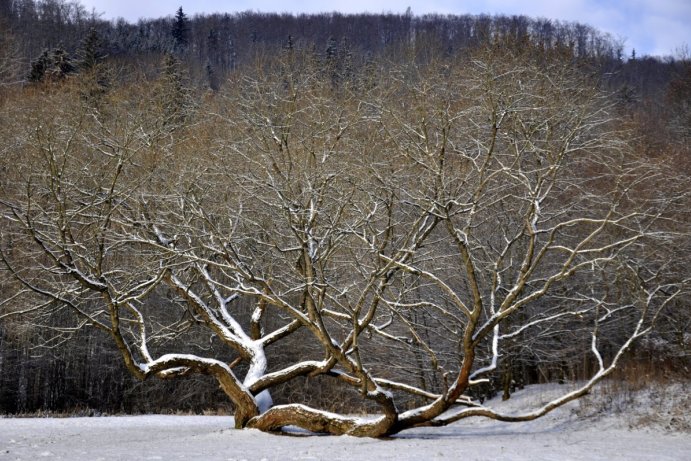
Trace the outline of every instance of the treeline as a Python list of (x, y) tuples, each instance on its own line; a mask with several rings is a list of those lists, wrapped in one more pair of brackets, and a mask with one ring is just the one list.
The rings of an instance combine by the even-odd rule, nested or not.
[(3, 2), (0, 12), (6, 27), (18, 39), (24, 57), (35, 57), (46, 48), (63, 47), (73, 53), (91, 28), (96, 28), (102, 36), (106, 50), (112, 55), (159, 52), (182, 48), (201, 63), (226, 61), (233, 57), (239, 62), (247, 62), (259, 46), (272, 48), (284, 46), (290, 36), (297, 46), (325, 48), (333, 38), (360, 52), (379, 54), (417, 42), (436, 42), (451, 54), (493, 39), (508, 38), (519, 41), (527, 39), (542, 47), (567, 47), (580, 57), (621, 58), (622, 47), (610, 37), (587, 25), (518, 16), (459, 15), (363, 14), (346, 15), (338, 13), (300, 15), (248, 12), (186, 16), (182, 8), (166, 18), (141, 20), (135, 25), (120, 19), (109, 23), (78, 3), (61, 0), (11, 0)]
[(85, 60), (99, 56), (125, 72), (115, 72), (122, 79), (152, 78), (160, 72), (163, 55), (171, 53), (181, 62), (193, 86), (217, 90), (233, 72), (244, 72), (259, 62), (273, 60), (287, 49), (310, 53), (315, 61), (327, 65), (363, 69), (373, 60), (382, 59), (395, 62), (413, 57), (421, 62), (466, 54), (471, 50), (490, 43), (533, 48), (546, 52), (559, 53), (584, 63), (607, 79), (612, 88), (619, 89), (626, 104), (645, 105), (644, 101), (664, 97), (672, 81), (686, 79), (686, 56), (660, 57), (623, 56), (623, 46), (612, 37), (584, 24), (518, 16), (459, 15), (365, 14), (344, 15), (337, 13), (305, 15), (247, 12), (187, 16), (182, 7), (165, 18), (143, 19), (135, 24), (122, 20), (105, 21), (95, 12), (86, 10), (78, 1), (52, 0), (5, 0), (0, 6), (0, 85), (40, 81), (45, 76), (52, 78), (79, 71)]
[(616, 86), (622, 88), (629, 102), (640, 102), (643, 97), (660, 97), (670, 82), (684, 73), (684, 56), (670, 57), (631, 56), (624, 56), (622, 43), (586, 24), (520, 16), (459, 15), (365, 14), (347, 15), (336, 13), (306, 15), (248, 12), (187, 16), (182, 7), (165, 18), (143, 19), (134, 24), (122, 20), (104, 21), (96, 12), (87, 10), (77, 1), (53, 0), (6, 0), (0, 6), (0, 27), (3, 31), (0, 43), (0, 80), (3, 84), (33, 81), (41, 77), (41, 66), (56, 69), (58, 74), (76, 71), (87, 50), (97, 51), (112, 62), (132, 70), (132, 66), (149, 75), (155, 75), (160, 69), (161, 55), (173, 52), (184, 64), (193, 82), (198, 86), (216, 89), (231, 73), (255, 65), (258, 59), (270, 60), (287, 48), (311, 53), (316, 60), (349, 60), (352, 66), (363, 66), (372, 59), (384, 58), (393, 62), (413, 56), (422, 61), (441, 56), (461, 55), (477, 47), (491, 43), (534, 47), (541, 50), (559, 52), (592, 65)]
[[(243, 82), (243, 75), (274, 74), (284, 79), (284, 89), (291, 87), (296, 71), (315, 74), (324, 83), (329, 98), (377, 85), (381, 76), (405, 62), (442, 65), (485, 47), (530, 54), (530, 59), (562, 60), (588, 74), (616, 98), (616, 117), (634, 133), (638, 151), (689, 172), (691, 69), (687, 58), (623, 57), (621, 44), (587, 25), (513, 16), (370, 15), (299, 15), (246, 13), (187, 16), (182, 8), (167, 18), (141, 20), (136, 24), (104, 21), (78, 3), (59, 0), (11, 0), (0, 3), (0, 107), (25, 103), (28, 111), (49, 96), (57, 108), (61, 90), (108, 118), (106, 93), (123, 99), (130, 89), (143, 99), (129, 102), (140, 117), (173, 139), (181, 127), (191, 126), (206, 106), (221, 110), (225, 103), (239, 100), (232, 87)], [(73, 331), (66, 313), (63, 326), (25, 325), (14, 317), (0, 318), (0, 413), (84, 410), (138, 412), (177, 410), (199, 411), (229, 405), (213, 381), (198, 377), (188, 377), (183, 385), (160, 380), (142, 383), (129, 376), (109, 337), (94, 330)], [(497, 387), (548, 380), (576, 379), (588, 374), (593, 365), (585, 360), (571, 361), (554, 353), (534, 354), (526, 344), (517, 344), (506, 362), (493, 378)], [(666, 313), (659, 334), (665, 353), (669, 361), (688, 362), (687, 336), (689, 316), (681, 306)], [(303, 380), (284, 385), (275, 395), (275, 400), (299, 394), (309, 403), (353, 408), (331, 382)], [(199, 350), (214, 349), (214, 343), (202, 334), (188, 338)], [(21, 142), (8, 137), (0, 149), (1, 156)], [(640, 358), (651, 360), (650, 349), (642, 348)], [(11, 287), (2, 286), (4, 300)], [(422, 324), (429, 319), (413, 319)]]
[[(611, 70), (612, 66), (624, 63), (623, 46), (612, 37), (584, 24), (516, 16), (461, 15), (363, 14), (344, 15), (339, 13), (300, 15), (248, 12), (187, 16), (182, 8), (165, 18), (143, 19), (134, 25), (123, 20), (106, 21), (77, 2), (61, 0), (6, 0), (0, 8), (0, 17), (4, 38), (11, 46), (24, 69), (24, 76), (28, 75), (28, 64), (51, 50), (62, 49), (75, 60), (91, 30), (96, 30), (103, 52), (112, 59), (134, 60), (174, 51), (196, 70), (192, 74), (203, 75), (208, 68), (220, 76), (254, 62), (258, 55), (270, 56), (282, 49), (295, 47), (322, 55), (335, 52), (350, 53), (359, 58), (383, 56), (394, 60), (413, 53), (419, 56), (427, 53), (456, 54), (490, 42), (506, 42), (527, 44), (543, 49), (563, 50), (575, 58), (597, 60)], [(648, 63), (669, 64), (669, 60), (663, 61), (647, 57)], [(649, 68), (646, 73), (661, 73)]]

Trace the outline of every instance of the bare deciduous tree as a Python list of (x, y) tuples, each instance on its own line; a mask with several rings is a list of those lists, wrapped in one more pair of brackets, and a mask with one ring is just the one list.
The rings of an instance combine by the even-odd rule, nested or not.
[[(684, 281), (672, 279), (657, 248), (671, 235), (657, 227), (669, 204), (686, 199), (684, 195), (645, 194), (647, 184), (660, 180), (658, 165), (632, 155), (613, 105), (580, 70), (550, 57), (492, 51), (464, 61), (401, 66), (364, 88), (348, 80), (336, 86), (310, 65), (276, 76), (237, 77), (220, 103), (213, 103), (172, 132), (160, 127), (155, 114), (115, 91), (99, 113), (66, 102), (36, 109), (24, 138), (16, 134), (17, 157), (3, 190), (2, 259), (13, 290), (3, 291), (0, 318), (40, 318), (66, 308), (76, 314), (76, 323), (59, 331), (95, 326), (111, 336), (130, 372), (140, 378), (170, 378), (196, 373), (212, 375), (235, 406), (235, 426), (272, 431), (290, 425), (335, 434), (382, 436), (420, 425), (443, 425), (473, 415), (508, 421), (528, 421), (581, 396), (615, 368), (632, 341), (648, 333), (660, 311), (682, 293)], [(467, 397), (518, 343), (534, 349), (537, 356), (590, 353), (596, 366), (593, 375), (578, 388), (534, 411), (519, 415), (503, 415)], [(377, 416), (365, 419), (335, 414), (295, 402), (274, 404), (271, 390), (296, 378), (328, 377), (359, 396)], [(208, 348), (192, 348), (186, 337), (203, 331), (210, 337)]]

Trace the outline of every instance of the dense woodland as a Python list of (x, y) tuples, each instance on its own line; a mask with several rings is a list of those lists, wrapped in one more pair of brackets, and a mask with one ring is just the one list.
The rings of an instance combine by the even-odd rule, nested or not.
[[(151, 355), (178, 352), (218, 357), (240, 374), (252, 375), (261, 362), (247, 344), (266, 344), (269, 373), (244, 383), (258, 397), (270, 386), (274, 403), (298, 403), (348, 413), (368, 409), (395, 414), (386, 388), (404, 394), (395, 405), (414, 409), (439, 395), (481, 401), (488, 395), (536, 382), (589, 379), (616, 361), (638, 371), (689, 378), (689, 212), (691, 124), (691, 63), (688, 57), (623, 56), (621, 44), (587, 25), (513, 16), (370, 15), (230, 13), (187, 17), (182, 8), (163, 19), (106, 22), (77, 3), (60, 0), (5, 0), (0, 3), (0, 198), (3, 264), (0, 268), (0, 413), (89, 412), (232, 411), (244, 397), (213, 370), (179, 355), (168, 368), (148, 356), (144, 328), (148, 329)], [(309, 423), (309, 411), (296, 418), (298, 424), (335, 433), (355, 431), (348, 421)], [(381, 435), (416, 424), (421, 416), (401, 414), (366, 435)], [(453, 381), (459, 355), (462, 376), (471, 351), (478, 356), (472, 379)], [(268, 431), (281, 425), (266, 418), (253, 424)], [(215, 315), (206, 310), (207, 298), (219, 304)]]

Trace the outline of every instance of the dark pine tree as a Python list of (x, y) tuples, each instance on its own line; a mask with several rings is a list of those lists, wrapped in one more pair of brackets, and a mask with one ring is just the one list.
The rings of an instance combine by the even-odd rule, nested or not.
[(182, 7), (179, 7), (176, 13), (171, 32), (174, 42), (174, 50), (178, 52), (184, 51), (187, 47), (189, 43), (189, 29), (187, 17), (183, 11)]
[(44, 50), (37, 60), (32, 61), (30, 71), (27, 77), (28, 81), (32, 83), (38, 83), (43, 81), (45, 77), (47, 71), (50, 66), (50, 58), (47, 50)]
[(186, 80), (180, 60), (172, 54), (166, 53), (163, 60), (158, 90), (158, 98), (163, 116), (163, 125), (171, 129), (173, 129), (181, 124), (185, 119), (190, 106), (189, 99), (189, 91), (186, 85)]
[(82, 80), (82, 84), (80, 91), (83, 99), (92, 103), (97, 104), (101, 101), (101, 97), (107, 92), (111, 84), (111, 76), (105, 62), (106, 56), (103, 50), (103, 46), (102, 41), (96, 29), (92, 28), (82, 43), (82, 46), (78, 53), (79, 59), (77, 63)]
[(79, 55), (79, 60), (78, 65), (81, 71), (94, 69), (100, 61), (101, 62), (105, 57), (105, 56), (102, 50), (102, 42), (98, 33), (95, 28), (91, 28), (88, 34), (84, 40)]
[(50, 73), (51, 78), (56, 81), (64, 79), (67, 75), (72, 73), (76, 70), (68, 53), (63, 48), (57, 48), (53, 51), (52, 58), (52, 67)]

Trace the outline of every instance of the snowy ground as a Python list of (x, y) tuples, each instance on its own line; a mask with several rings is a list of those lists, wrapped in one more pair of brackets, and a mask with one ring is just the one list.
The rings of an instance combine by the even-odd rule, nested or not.
[[(476, 419), (466, 420), (444, 428), (427, 428), (408, 431), (388, 440), (378, 440), (321, 436), (310, 437), (269, 435), (253, 430), (233, 430), (231, 418), (220, 416), (131, 416), (88, 418), (0, 418), (0, 460), (170, 460), (183, 459), (252, 461), (267, 460), (506, 460), (656, 460), (691, 460), (691, 433), (688, 422), (689, 406), (688, 387), (678, 385), (659, 394), (648, 392), (614, 398), (603, 395), (584, 403), (572, 403), (534, 422), (512, 424)], [(517, 393), (507, 402), (490, 402), (508, 413), (543, 401), (564, 387), (557, 386), (531, 386)]]

